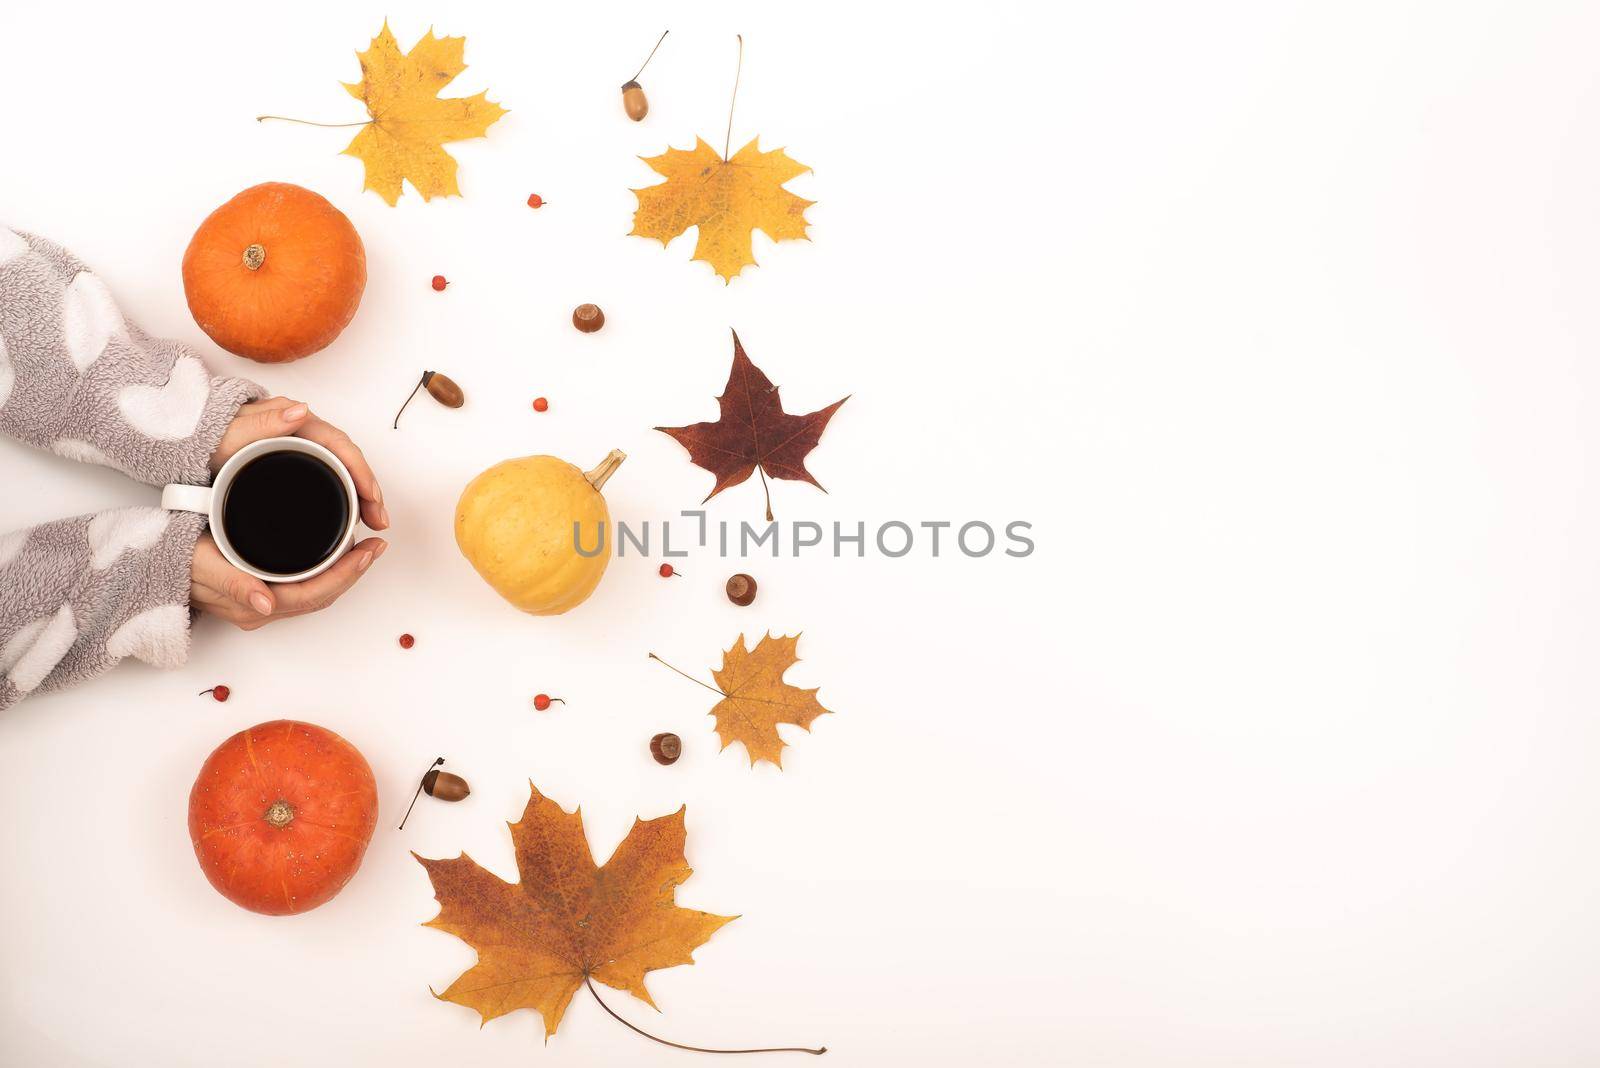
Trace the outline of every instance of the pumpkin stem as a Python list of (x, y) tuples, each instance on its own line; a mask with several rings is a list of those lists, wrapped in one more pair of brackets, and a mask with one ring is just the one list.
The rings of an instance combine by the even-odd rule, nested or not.
[(285, 827), (294, 819), (295, 810), (287, 801), (280, 799), (272, 804), (263, 816), (264, 820), (273, 826), (280, 829)]
[(264, 247), (258, 243), (248, 245), (243, 254), (243, 263), (251, 271), (259, 270), (264, 263), (266, 256)]
[(596, 467), (586, 473), (585, 477), (597, 492), (602, 490), (605, 483), (626, 458), (626, 454), (620, 450), (613, 449)]
[(705, 1048), (673, 1042), (654, 1035), (631, 1023), (616, 1012), (602, 1000), (587, 972), (584, 977), (584, 981), (593, 997), (610, 1016), (634, 1032), (655, 1042), (681, 1050), (719, 1054), (736, 1054), (782, 1052), (796, 1052), (814, 1055), (821, 1055), (827, 1052), (827, 1047), (814, 1048), (802, 1047), (777, 1047), (742, 1049)]

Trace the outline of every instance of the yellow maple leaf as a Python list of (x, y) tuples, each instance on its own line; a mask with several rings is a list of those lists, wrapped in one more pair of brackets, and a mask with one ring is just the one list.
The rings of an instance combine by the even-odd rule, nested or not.
[(811, 169), (787, 156), (782, 149), (762, 153), (755, 138), (726, 161), (701, 138), (692, 150), (669, 149), (660, 156), (640, 158), (667, 181), (633, 191), (638, 201), (631, 235), (657, 239), (664, 245), (692, 226), (699, 227), (694, 259), (706, 261), (726, 283), (755, 261), (752, 250), (752, 230), (760, 229), (775, 241), (807, 239), (805, 211), (812, 203), (782, 188), (786, 182)]
[(723, 666), (711, 674), (724, 696), (711, 710), (724, 749), (733, 741), (743, 742), (752, 765), (763, 759), (781, 767), (781, 755), (785, 745), (777, 730), (777, 723), (792, 723), (808, 730), (813, 720), (830, 711), (822, 706), (815, 696), (820, 688), (802, 689), (783, 682), (783, 674), (799, 660), (796, 653), (799, 635), (774, 638), (770, 633), (763, 637), (753, 651), (747, 650), (743, 634), (724, 655)]
[(364, 103), (372, 119), (342, 153), (360, 158), (365, 166), (365, 188), (377, 192), (390, 206), (396, 205), (406, 178), (426, 202), (434, 196), (459, 195), (456, 160), (442, 148), (443, 143), (485, 136), (488, 128), (507, 111), (481, 92), (471, 97), (440, 98), (437, 94), (467, 67), (463, 61), (465, 38), (457, 37), (434, 38), (432, 30), (403, 55), (386, 22), (366, 52), (357, 53), (364, 77), (358, 84), (343, 83), (352, 96)]
[(594, 864), (579, 812), (569, 814), (530, 784), (530, 798), (520, 821), (509, 825), (520, 882), (507, 883), (466, 856), (435, 860), (413, 855), (426, 868), (441, 909), (427, 924), (460, 938), (477, 949), (478, 961), (437, 997), (477, 1010), (483, 1022), (524, 1007), (541, 1013), (547, 1038), (556, 1031), (573, 994), (593, 979), (633, 994), (655, 1007), (644, 981), (647, 971), (693, 963), (692, 952), (732, 918), (684, 908), (675, 903), (676, 887), (693, 873), (685, 860), (684, 810), (649, 821), (638, 820), (604, 866)]

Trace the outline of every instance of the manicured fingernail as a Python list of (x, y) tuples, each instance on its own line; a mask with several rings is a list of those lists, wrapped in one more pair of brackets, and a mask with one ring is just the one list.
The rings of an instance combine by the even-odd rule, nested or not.
[(380, 541), (374, 551), (374, 560), (384, 554), (388, 546), (388, 542)]
[(282, 415), (284, 421), (289, 422), (299, 421), (308, 415), (309, 409), (307, 404), (302, 403), (295, 405), (283, 410)]
[(383, 494), (381, 488), (381, 486), (374, 482), (373, 487), (373, 501), (380, 504), (383, 502)]
[(374, 553), (370, 550), (363, 553), (356, 565), (358, 572), (364, 572), (374, 559)]
[(273, 609), (272, 602), (264, 593), (257, 592), (250, 595), (249, 599), (252, 606), (262, 615), (270, 615)]
[(390, 519), (387, 508), (380, 504), (379, 507), (379, 517), (384, 528), (389, 527)]

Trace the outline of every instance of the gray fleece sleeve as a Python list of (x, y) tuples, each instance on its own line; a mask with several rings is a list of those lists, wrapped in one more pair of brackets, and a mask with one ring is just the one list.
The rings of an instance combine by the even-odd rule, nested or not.
[(195, 543), (206, 522), (199, 514), (168, 512), (156, 507), (132, 507), (50, 522), (0, 536), (0, 711), (33, 692), (47, 692), (96, 676), (129, 655), (159, 667), (176, 667), (186, 659), (189, 642), (190, 565)]
[[(210, 483), (209, 460), (241, 404), (265, 395), (260, 387), (241, 379), (212, 377), (195, 352), (176, 341), (152, 338), (123, 318), (102, 281), (64, 250), (44, 240), (0, 227), (0, 432), (65, 457), (113, 467), (149, 485)], [(54, 522), (0, 536), (0, 710), (31, 692), (52, 690), (94, 676), (129, 655), (161, 667), (177, 666), (188, 649), (190, 563), (204, 517), (152, 508), (130, 508)]]
[(123, 318), (102, 281), (66, 251), (42, 239), (0, 228), (0, 432), (72, 459), (111, 466), (148, 485), (209, 483), (209, 459), (241, 403), (264, 396), (260, 387), (240, 378), (212, 378), (197, 354), (178, 341), (152, 338)]

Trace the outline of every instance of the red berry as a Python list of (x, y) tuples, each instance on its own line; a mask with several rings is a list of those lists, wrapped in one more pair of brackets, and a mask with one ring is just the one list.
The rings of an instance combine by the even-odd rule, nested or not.
[(660, 576), (664, 578), (675, 576), (675, 570), (671, 564), (663, 563), (659, 569)]
[(413, 647), (415, 643), (415, 639), (413, 635), (409, 633), (403, 633), (398, 640), (401, 647), (405, 649), (409, 649)]
[(539, 194), (535, 193), (528, 197), (527, 203), (530, 208), (538, 209), (545, 203)]
[(547, 411), (549, 407), (549, 403), (546, 397), (538, 397), (531, 403), (534, 410), (541, 413)]
[(229, 687), (225, 685), (218, 685), (206, 690), (201, 691), (201, 695), (209, 694), (213, 696), (214, 700), (218, 702), (225, 702), (228, 698), (231, 692)]
[(436, 291), (444, 291), (448, 284), (447, 279), (442, 275), (434, 275), (431, 281), (432, 288)]
[(547, 711), (553, 703), (566, 703), (562, 698), (552, 698), (545, 694), (536, 694), (533, 700), (534, 706), (538, 711)]

